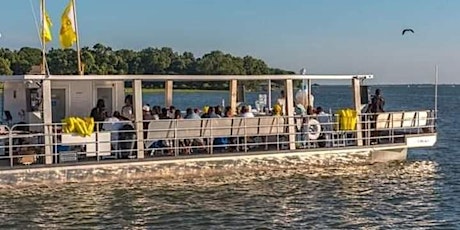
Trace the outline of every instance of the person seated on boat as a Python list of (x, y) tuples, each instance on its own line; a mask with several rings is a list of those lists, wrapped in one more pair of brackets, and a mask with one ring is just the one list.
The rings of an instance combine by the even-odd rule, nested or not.
[(168, 109), (166, 108), (162, 108), (159, 117), (160, 120), (165, 119), (170, 119), (170, 117), (168, 115)]
[[(190, 147), (194, 144), (200, 146), (204, 146), (204, 140), (200, 138), (194, 138), (196, 139), (192, 139), (184, 140), (184, 145), (187, 147), (185, 152), (187, 153), (185, 154), (191, 153), (192, 151)], [(195, 119), (199, 120), (202, 118), (191, 108), (187, 108), (186, 110), (186, 114), (185, 119)]]
[(168, 112), (167, 113), (168, 117), (172, 119), (174, 119), (176, 109), (174, 105), (173, 107), (172, 104), (169, 108)]
[(317, 117), (316, 117), (321, 126), (321, 130), (322, 130), (318, 140), (320, 140), (318, 144), (320, 148), (321, 147), (329, 147), (331, 143), (330, 142), (329, 140), (331, 139), (333, 128), (332, 118), (331, 115), (323, 111), (322, 107), (317, 107), (315, 112), (316, 112)]
[(122, 108), (121, 112), (121, 116), (123, 116), (125, 120), (132, 120), (134, 118), (133, 107), (132, 105), (133, 101), (132, 95), (127, 95), (125, 98), (125, 104)]
[(255, 117), (253, 113), (250, 111), (250, 107), (248, 106), (242, 106), (240, 114), (241, 117), (250, 118), (251, 118)]
[(209, 118), (209, 116), (208, 111), (210, 107), (208, 106), (204, 106), (202, 111), (201, 118)]
[(295, 109), (295, 114), (298, 115), (305, 115), (307, 113), (307, 109), (305, 109), (304, 105), (300, 104), (302, 103), (297, 103)]
[(282, 109), (282, 114), (283, 116), (286, 112), (286, 99), (285, 95), (284, 90), (281, 90), (280, 95), (278, 98), (276, 103), (280, 105)]
[(186, 114), (185, 119), (201, 119), (199, 115), (200, 114), (198, 114), (191, 108), (187, 108), (186, 110)]
[(123, 119), (119, 111), (115, 111), (112, 116), (113, 117), (109, 117), (104, 121), (102, 129), (111, 133), (111, 145), (113, 150), (118, 150), (118, 138), (119, 134), (118, 131), (123, 127), (124, 123), (121, 122)]
[(178, 110), (175, 110), (174, 117), (173, 119), (183, 119), (183, 117), (180, 109), (176, 109)]
[(96, 123), (99, 123), (98, 128), (99, 131), (101, 131), (103, 126), (103, 122), (109, 117), (105, 108), (105, 104), (103, 99), (99, 99), (97, 102), (97, 103), (96, 107), (91, 110), (90, 117), (94, 118), (95, 124), (94, 128), (96, 129)]
[(210, 107), (208, 110), (208, 117), (211, 118), (221, 118), (221, 116), (217, 115), (215, 112), (215, 107)]
[(225, 116), (224, 115), (222, 110), (222, 106), (219, 105), (215, 107), (215, 113), (221, 117)]
[(282, 109), (281, 105), (277, 104), (275, 104), (273, 108), (273, 115), (276, 116), (281, 116), (282, 114)]
[(144, 105), (142, 108), (143, 114), (143, 123), (144, 135), (144, 139), (147, 139), (149, 125), (150, 121), (154, 120), (153, 119), (153, 116), (151, 114), (150, 107), (148, 105)]
[(161, 118), (159, 118), (161, 107), (159, 106), (154, 106), (151, 111), (152, 119), (153, 120), (158, 120)]
[(224, 117), (233, 117), (233, 114), (231, 106), (226, 106), (224, 110)]

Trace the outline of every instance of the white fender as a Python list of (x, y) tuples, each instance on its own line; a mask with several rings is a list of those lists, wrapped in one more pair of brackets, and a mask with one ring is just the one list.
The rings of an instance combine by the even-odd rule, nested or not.
[(317, 140), (319, 137), (321, 133), (321, 127), (320, 122), (315, 119), (311, 118), (313, 119), (309, 119), (307, 123), (307, 129), (308, 139), (311, 140)]

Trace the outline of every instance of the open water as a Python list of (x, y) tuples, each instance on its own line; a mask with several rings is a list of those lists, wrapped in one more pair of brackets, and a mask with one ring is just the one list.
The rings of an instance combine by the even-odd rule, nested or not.
[[(225, 173), (213, 173), (194, 175), (175, 175), (172, 171), (170, 177), (164, 178), (82, 184), (69, 184), (46, 187), (40, 186), (21, 188), (0, 189), (0, 228), (13, 229), (229, 229), (460, 229), (460, 136), (459, 132), (460, 94), (457, 87), (441, 86), (439, 90), (439, 139), (435, 148), (410, 150), (408, 162), (401, 163), (368, 165), (358, 156), (317, 157), (275, 162), (257, 162), (230, 169)], [(381, 86), (389, 110), (433, 108), (434, 96), (433, 87)], [(314, 89), (316, 93), (315, 104), (335, 110), (340, 105), (351, 105), (350, 89), (346, 87), (321, 87)], [(227, 93), (176, 93), (174, 102), (181, 109), (209, 104), (220, 104), (222, 98), (227, 98)], [(160, 94), (145, 94), (144, 100), (152, 105), (164, 102)], [(252, 102), (258, 94), (251, 94), (246, 97)]]

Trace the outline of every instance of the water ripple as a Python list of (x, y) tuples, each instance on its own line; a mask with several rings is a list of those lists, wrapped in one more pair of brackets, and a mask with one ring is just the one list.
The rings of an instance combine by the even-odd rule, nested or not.
[(139, 179), (105, 183), (71, 184), (0, 190), (0, 216), (8, 228), (79, 229), (83, 228), (98, 229), (123, 228), (127, 229), (164, 228), (171, 226), (182, 229), (274, 229), (293, 228), (297, 229), (312, 228), (363, 228), (368, 229), (391, 228), (427, 228), (459, 226), (458, 217), (441, 215), (446, 207), (441, 207), (443, 199), (440, 195), (438, 165), (431, 161), (417, 161), (393, 164), (359, 164), (360, 159), (356, 157), (352, 164), (340, 158), (336, 161), (320, 159), (313, 159), (282, 162), (265, 161), (252, 164), (244, 163), (245, 167), (233, 168), (226, 172), (218, 174), (189, 175), (173, 178)]

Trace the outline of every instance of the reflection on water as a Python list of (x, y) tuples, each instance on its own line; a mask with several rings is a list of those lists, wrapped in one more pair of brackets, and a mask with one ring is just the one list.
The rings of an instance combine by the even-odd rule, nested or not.
[(105, 183), (57, 185), (52, 187), (36, 187), (0, 190), (0, 217), (8, 228), (100, 228), (109, 229), (123, 227), (130, 229), (149, 227), (166, 228), (173, 226), (183, 229), (225, 229), (232, 228), (253, 229), (259, 227), (274, 229), (285, 227), (302, 229), (307, 228), (369, 228), (380, 226), (387, 228), (442, 227), (450, 226), (455, 219), (441, 216), (438, 204), (440, 199), (435, 182), (437, 178), (437, 164), (431, 161), (410, 162), (406, 163), (367, 165), (361, 157), (352, 157), (348, 160), (339, 157), (336, 159), (312, 158), (273, 163), (269, 161), (256, 163), (232, 169), (222, 174), (183, 175), (175, 178), (141, 179)]

